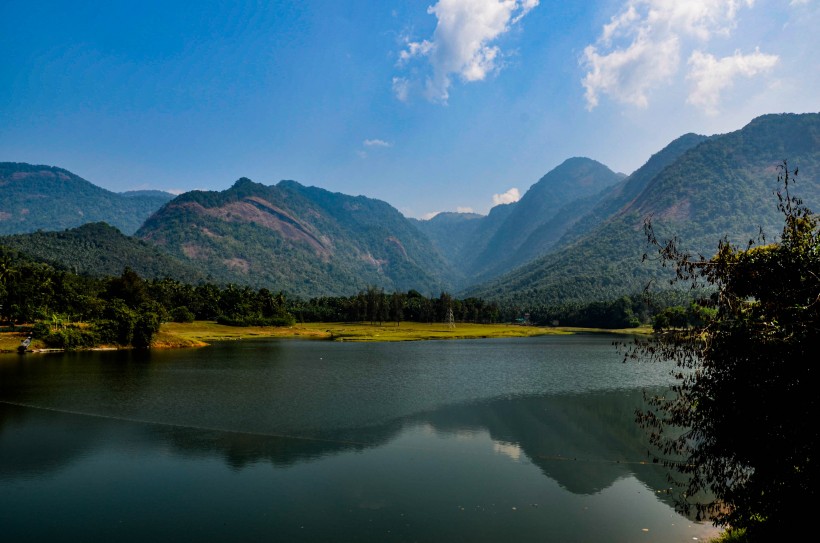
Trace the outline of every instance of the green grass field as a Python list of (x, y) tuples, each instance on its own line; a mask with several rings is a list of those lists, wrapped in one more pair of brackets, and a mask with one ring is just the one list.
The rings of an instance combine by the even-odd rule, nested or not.
[(460, 323), (451, 328), (441, 322), (432, 324), (411, 322), (374, 324), (362, 323), (314, 323), (298, 324), (291, 327), (232, 327), (204, 321), (199, 321), (192, 323), (164, 323), (155, 342), (155, 346), (172, 346), (178, 340), (198, 342), (266, 337), (287, 337), (344, 341), (404, 341), (506, 337), (524, 337), (555, 334), (590, 333), (608, 333), (647, 334), (653, 332), (649, 327), (619, 330), (538, 327), (506, 324), (482, 324)]
[[(362, 323), (314, 323), (300, 324), (289, 327), (237, 327), (222, 325), (209, 321), (198, 321), (191, 323), (164, 323), (152, 342), (153, 348), (184, 348), (205, 346), (210, 342), (217, 341), (275, 337), (345, 341), (406, 341), (536, 336), (581, 333), (605, 333), (648, 334), (653, 331), (648, 327), (619, 330), (539, 327), (504, 324), (482, 324), (460, 323), (451, 328), (441, 322), (432, 324), (411, 322), (374, 324)], [(15, 352), (25, 334), (0, 332), (0, 352)], [(31, 349), (43, 348), (42, 342), (35, 340), (32, 344)]]

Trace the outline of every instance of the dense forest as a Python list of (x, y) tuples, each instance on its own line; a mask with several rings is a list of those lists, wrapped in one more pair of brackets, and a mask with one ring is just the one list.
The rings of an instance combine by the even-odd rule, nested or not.
[(115, 193), (102, 188), (64, 169), (51, 166), (9, 162), (0, 162), (0, 235), (34, 232), (38, 230), (54, 231), (81, 226), (86, 223), (104, 221), (128, 235), (133, 234), (151, 214), (173, 198), (172, 194), (160, 191), (132, 191), (124, 193)]
[(372, 285), (351, 296), (303, 298), (289, 297), (281, 291), (232, 284), (220, 285), (204, 281), (194, 284), (167, 277), (146, 279), (127, 266), (121, 274), (102, 277), (77, 274), (31, 258), (14, 249), (0, 246), (0, 325), (5, 330), (29, 330), (49, 346), (72, 349), (104, 344), (147, 348), (163, 321), (188, 322), (204, 320), (239, 326), (286, 326), (301, 322), (365, 322), (400, 326), (402, 321), (495, 323), (504, 322), (551, 326), (583, 326), (612, 328), (635, 327), (663, 315), (685, 320), (690, 318), (684, 306), (688, 303), (683, 293), (671, 292), (651, 297), (645, 295), (625, 296), (611, 301), (555, 306), (528, 306), (506, 305), (473, 297), (459, 299), (443, 291), (434, 296), (424, 295), (415, 290), (388, 292)]

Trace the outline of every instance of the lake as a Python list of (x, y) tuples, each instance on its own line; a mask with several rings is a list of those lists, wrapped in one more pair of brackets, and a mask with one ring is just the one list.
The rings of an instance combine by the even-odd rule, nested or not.
[(437, 542), (441, 541), (670, 542), (705, 540), (718, 532), (709, 524), (695, 522), (673, 511), (664, 468), (648, 462), (646, 438), (633, 420), (645, 392), (670, 384), (669, 365), (624, 364), (606, 334), (517, 338), (389, 343), (346, 343), (293, 340), (247, 340), (217, 343), (201, 349), (0, 355), (0, 522), (4, 541), (286, 541)]

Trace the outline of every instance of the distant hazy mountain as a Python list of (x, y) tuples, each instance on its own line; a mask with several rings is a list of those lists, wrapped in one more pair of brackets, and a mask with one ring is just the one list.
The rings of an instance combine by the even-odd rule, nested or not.
[(369, 286), (402, 291), (415, 289), (425, 294), (435, 294), (451, 288), (448, 266), (425, 236), (394, 208), (384, 202), (360, 196), (355, 197), (301, 185), (293, 181), (283, 181), (274, 186), (267, 186), (242, 178), (229, 189), (221, 192), (189, 192), (174, 199), (153, 215), (137, 233), (140, 238), (159, 245), (169, 252), (195, 265), (218, 281), (228, 281), (281, 290), (298, 296), (349, 295)]
[(149, 279), (169, 277), (178, 280), (193, 283), (206, 279), (205, 275), (189, 264), (167, 254), (155, 246), (125, 235), (115, 228), (105, 223), (91, 223), (76, 228), (59, 232), (45, 232), (0, 236), (0, 245), (15, 249), (38, 261), (43, 261), (75, 273), (94, 276), (119, 276), (127, 266), (143, 277)]
[[(602, 214), (589, 220), (598, 226), (590, 229), (586, 221), (579, 221), (580, 234), (569, 232), (567, 237), (576, 241), (494, 280), (466, 290), (463, 294), (525, 304), (601, 300), (640, 291), (650, 279), (663, 283), (668, 276), (657, 262), (640, 262), (647, 248), (642, 228), (644, 218), (651, 216), (657, 232), (664, 237), (679, 236), (685, 249), (706, 255), (713, 254), (722, 236), (741, 245), (756, 237), (760, 226), (771, 240), (782, 230), (782, 217), (776, 207), (777, 167), (786, 158), (791, 168), (800, 168), (796, 183), (791, 189), (814, 210), (820, 210), (820, 114), (767, 115), (757, 118), (740, 130), (704, 139), (661, 168), (649, 165), (658, 155), (619, 186), (621, 196), (610, 196), (607, 200), (609, 217), (600, 221)], [(689, 135), (690, 142), (676, 140), (686, 148), (693, 141)]]
[(433, 218), (424, 220), (416, 219), (409, 220), (430, 239), (443, 256), (453, 263), (457, 260), (455, 256), (461, 252), (485, 220), (486, 216), (474, 213), (450, 212), (437, 213)]
[(468, 215), (440, 214), (428, 221), (417, 221), (417, 226), (433, 240), (453, 267), (471, 281), (496, 276), (548, 252), (571, 225), (606, 194), (605, 190), (624, 178), (596, 161), (587, 158), (575, 157), (567, 160), (544, 176), (527, 191), (518, 202), (494, 207), (488, 216), (480, 218)]
[(107, 222), (126, 234), (133, 234), (152, 213), (174, 196), (158, 191), (140, 191), (123, 195), (103, 189), (63, 169), (55, 167), (6, 162), (0, 164), (0, 235), (33, 232), (38, 230), (58, 231), (94, 222)]

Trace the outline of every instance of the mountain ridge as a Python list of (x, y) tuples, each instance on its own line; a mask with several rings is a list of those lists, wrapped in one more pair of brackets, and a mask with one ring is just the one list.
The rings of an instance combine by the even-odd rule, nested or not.
[[(38, 259), (63, 252), (68, 268), (94, 271), (94, 252), (85, 248), (73, 254), (55, 244), (70, 246), (96, 230), (61, 226), (67, 214), (72, 221), (104, 222), (83, 213), (68, 188), (78, 187), (80, 194), (110, 216), (113, 211), (133, 218), (135, 201), (142, 207), (145, 198), (167, 199), (134, 231), (136, 239), (156, 245), (160, 255), (168, 255), (170, 268), (196, 271), (216, 282), (262, 286), (304, 297), (347, 295), (371, 287), (436, 295), (444, 291), (512, 304), (549, 304), (606, 299), (638, 291), (650, 281), (661, 282), (669, 278), (663, 271), (639, 262), (647, 244), (641, 231), (644, 219), (650, 215), (660, 236), (679, 235), (690, 251), (708, 253), (724, 235), (741, 244), (756, 236), (758, 227), (770, 234), (780, 229), (773, 199), (778, 166), (786, 158), (801, 170), (795, 187), (811, 207), (819, 204), (818, 173), (820, 164), (820, 113), (763, 115), (732, 132), (709, 136), (687, 133), (672, 141), (626, 178), (590, 158), (570, 157), (534, 183), (518, 202), (493, 207), (487, 215), (444, 212), (428, 220), (408, 219), (387, 202), (306, 186), (290, 179), (266, 186), (241, 176), (227, 189), (219, 191), (190, 191), (177, 196), (145, 190), (119, 194), (101, 189), (62, 168), (16, 163), (0, 163), (0, 195), (17, 194), (15, 213), (36, 201), (39, 210), (59, 212), (57, 219), (32, 213), (12, 215), (6, 197), (0, 205), (0, 228), (22, 224), (29, 228), (50, 228), (61, 235), (25, 238), (17, 243), (43, 245)], [(145, 249), (97, 225), (99, 235), (133, 257)], [(29, 187), (28, 200), (18, 198)], [(77, 260), (86, 253), (88, 262)]]
[(136, 234), (138, 238), (158, 244), (177, 257), (208, 270), (213, 277), (230, 282), (240, 282), (256, 286), (270, 283), (291, 294), (308, 297), (347, 294), (372, 286), (393, 290), (415, 289), (436, 292), (451, 288), (445, 277), (447, 266), (425, 237), (397, 210), (385, 202), (361, 196), (350, 196), (285, 180), (269, 187), (242, 177), (225, 191), (194, 191), (178, 196), (150, 217)]
[(173, 199), (173, 194), (156, 191), (124, 195), (106, 190), (62, 168), (50, 166), (11, 162), (0, 162), (0, 235), (28, 233), (39, 230), (58, 231), (95, 222), (105, 222), (128, 234), (133, 234), (146, 219), (164, 203)]
[(552, 305), (560, 303), (585, 303), (641, 292), (648, 284), (667, 285), (671, 275), (656, 262), (642, 262), (642, 255), (651, 250), (642, 231), (644, 220), (650, 216), (656, 233), (662, 240), (677, 236), (683, 250), (706, 255), (714, 253), (721, 238), (742, 245), (757, 237), (760, 227), (769, 236), (777, 235), (783, 224), (776, 207), (777, 170), (787, 156), (790, 168), (798, 167), (800, 172), (793, 187), (810, 208), (817, 209), (820, 204), (820, 114), (807, 114), (774, 114), (757, 118), (739, 130), (710, 137), (691, 147), (649, 179), (638, 195), (590, 231), (571, 240), (557, 250), (495, 279), (463, 290), (461, 295), (482, 297), (506, 303)]

